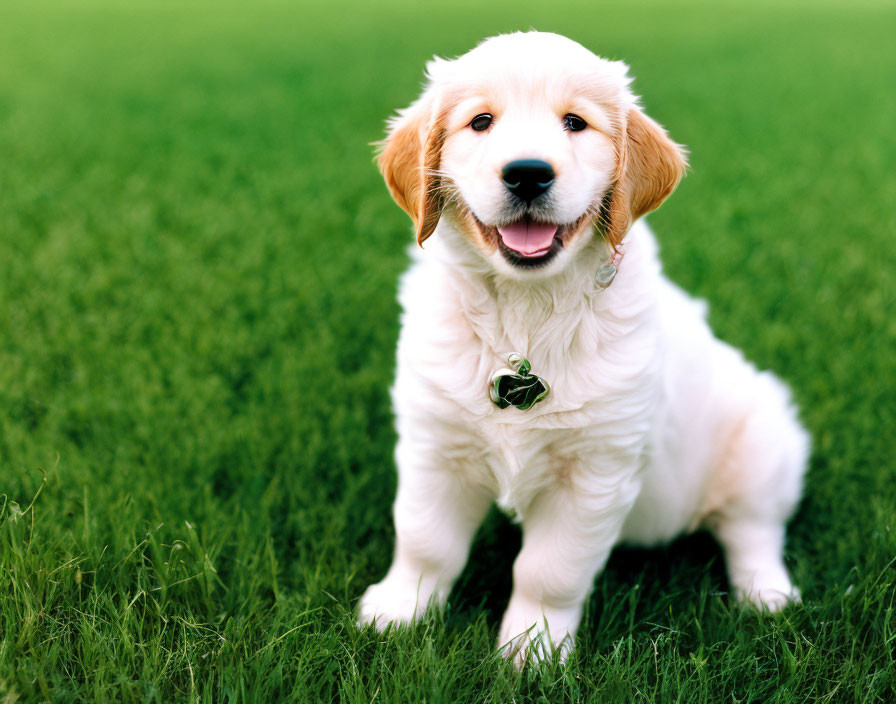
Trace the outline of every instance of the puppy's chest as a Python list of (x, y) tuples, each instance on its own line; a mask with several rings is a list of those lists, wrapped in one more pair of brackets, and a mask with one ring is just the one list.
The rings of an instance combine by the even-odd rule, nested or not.
[(597, 356), (567, 355), (561, 360), (528, 345), (506, 341), (497, 345), (482, 344), (477, 350), (457, 349), (451, 356), (451, 361), (436, 383), (457, 406), (455, 412), (473, 424), (491, 424), (520, 430), (581, 427), (590, 423), (589, 407), (602, 401), (605, 393), (599, 372), (590, 366)]
[(591, 415), (587, 407), (573, 413), (546, 413), (527, 422), (501, 422), (500, 415), (494, 414), (477, 425), (483, 448), (477, 455), (485, 461), (467, 465), (473, 479), (489, 487), (501, 508), (513, 517), (522, 518), (534, 497), (545, 488), (555, 485), (609, 486), (638, 471), (646, 457), (645, 449), (648, 441), (647, 423), (631, 422), (620, 423), (599, 421)]
[(506, 496), (515, 485), (537, 484), (566, 476), (573, 468), (583, 469), (601, 454), (617, 455), (641, 452), (649, 429), (651, 375), (647, 372), (646, 365), (635, 360), (625, 377), (614, 376), (614, 366), (605, 358), (599, 345), (578, 350), (567, 340), (567, 345), (548, 350), (543, 346), (524, 347), (519, 345), (512, 351), (525, 350), (531, 364), (530, 374), (540, 377), (549, 389), (546, 396), (530, 407), (500, 406), (488, 394), (495, 374), (509, 371), (505, 352), (499, 353), (494, 346), (481, 341), (478, 349), (456, 350), (449, 370), (437, 375), (446, 401), (445, 412), (465, 426), (479, 446), (501, 494)]
[[(580, 292), (550, 303), (519, 297), (510, 307), (490, 296), (452, 297), (449, 289), (429, 298), (420, 277), (420, 295), (405, 297), (408, 314), (400, 359), (399, 378), (407, 379), (405, 403), (425, 406), (427, 415), (442, 427), (452, 425), (451, 440), (469, 442), (469, 471), (492, 487), (503, 508), (519, 513), (534, 493), (553, 481), (569, 479), (573, 474), (606, 471), (613, 465), (603, 459), (642, 454), (649, 428), (650, 390), (653, 386), (654, 340), (643, 320), (598, 312)], [(512, 406), (501, 408), (489, 398), (489, 385), (495, 373), (508, 368), (507, 356), (513, 352), (528, 359), (532, 374), (543, 378), (550, 390), (546, 397), (526, 410)], [(405, 376), (401, 369), (405, 364), (415, 372)]]
[[(536, 430), (586, 429), (592, 426), (596, 433), (604, 420), (621, 418), (629, 414), (622, 408), (631, 405), (649, 384), (651, 360), (647, 345), (641, 344), (637, 352), (627, 350), (634, 342), (630, 340), (602, 340), (596, 325), (581, 316), (564, 328), (563, 322), (527, 329), (522, 327), (484, 331), (467, 324), (466, 334), (460, 335), (457, 344), (447, 346), (444, 352), (445, 366), (434, 381), (460, 407), (456, 410), (471, 423), (513, 428), (521, 432)], [(495, 394), (494, 389), (499, 378), (498, 390), (535, 388), (534, 394)], [(621, 371), (616, 361), (620, 355), (626, 356), (626, 368)]]

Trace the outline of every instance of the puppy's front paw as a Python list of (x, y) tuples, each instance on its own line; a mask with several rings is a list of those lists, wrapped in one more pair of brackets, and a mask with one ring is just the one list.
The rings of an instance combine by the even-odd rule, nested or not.
[(801, 602), (801, 595), (799, 589), (792, 584), (786, 574), (777, 571), (768, 575), (760, 573), (755, 575), (744, 586), (736, 586), (736, 596), (740, 602), (752, 605), (759, 609), (773, 613), (780, 611), (789, 605)]
[(574, 629), (578, 622), (578, 613), (566, 610), (548, 609), (536, 602), (513, 598), (504, 617), (498, 639), (498, 647), (504, 657), (512, 659), (517, 669), (522, 669), (527, 662), (535, 664), (551, 660), (556, 657), (565, 662), (574, 644)]
[(428, 596), (421, 601), (421, 591), (418, 584), (403, 583), (393, 579), (386, 578), (381, 582), (370, 586), (361, 598), (358, 607), (358, 626), (374, 625), (378, 631), (383, 631), (390, 625), (407, 625), (419, 618), (426, 610), (429, 601)]

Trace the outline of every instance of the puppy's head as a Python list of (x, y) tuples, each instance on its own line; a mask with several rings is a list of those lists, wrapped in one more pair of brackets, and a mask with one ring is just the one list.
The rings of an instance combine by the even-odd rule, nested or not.
[(620, 242), (635, 219), (659, 206), (676, 186), (686, 166), (682, 152), (659, 125), (642, 113), (630, 88), (625, 64), (603, 60), (573, 41), (554, 34), (531, 32), (492, 37), (453, 62), (436, 58), (427, 65), (427, 84), (421, 97), (392, 120), (378, 163), (394, 199), (413, 219), (421, 246), (444, 217), (497, 272), (517, 277), (556, 273), (597, 234), (613, 246)]

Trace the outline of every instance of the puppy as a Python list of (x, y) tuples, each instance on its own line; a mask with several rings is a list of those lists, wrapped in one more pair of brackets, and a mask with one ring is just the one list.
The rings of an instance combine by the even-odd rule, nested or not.
[(784, 385), (769, 372), (758, 372), (737, 350), (714, 338), (706, 322), (706, 308), (662, 276), (654, 237), (641, 217), (661, 204), (681, 179), (686, 165), (683, 151), (638, 105), (624, 64), (601, 59), (573, 41), (554, 34), (528, 32), (493, 37), (458, 59), (430, 61), (423, 95), (391, 121), (378, 163), (393, 198), (412, 218), (420, 246), (399, 290), (403, 313), (393, 398), (398, 430), (394, 560), (384, 580), (368, 588), (359, 603), (359, 621), (379, 628), (409, 623), (445, 601), (466, 560), (473, 535), (493, 501), (522, 525), (523, 545), (513, 567), (513, 589), (497, 642), (519, 664), (570, 651), (592, 583), (616, 544), (657, 545), (702, 527), (711, 531), (723, 548), (735, 597), (774, 612), (799, 597), (782, 560), (785, 525), (799, 500), (809, 445)]

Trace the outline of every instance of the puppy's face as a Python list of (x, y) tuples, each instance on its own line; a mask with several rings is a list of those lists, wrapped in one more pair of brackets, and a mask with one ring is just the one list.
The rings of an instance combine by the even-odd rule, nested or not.
[(429, 84), (420, 99), (394, 119), (380, 159), (381, 170), (396, 201), (414, 218), (421, 245), (443, 218), (463, 234), (465, 243), (479, 253), (497, 273), (517, 277), (550, 275), (562, 269), (598, 233), (612, 245), (619, 243), (633, 220), (659, 205), (677, 184), (685, 165), (680, 150), (655, 123), (641, 113), (629, 91), (625, 65), (602, 60), (578, 44), (557, 35), (532, 32), (494, 37), (455, 61), (434, 60), (428, 67)]

